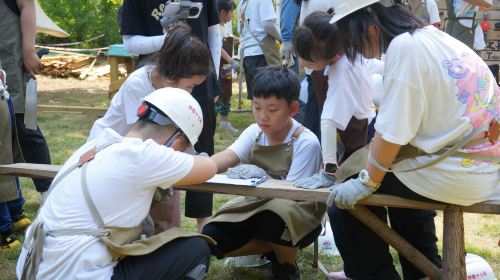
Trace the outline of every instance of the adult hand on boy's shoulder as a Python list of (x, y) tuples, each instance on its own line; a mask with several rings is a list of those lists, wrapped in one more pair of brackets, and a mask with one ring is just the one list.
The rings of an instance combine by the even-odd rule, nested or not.
[(257, 178), (261, 178), (268, 175), (267, 174), (262, 168), (252, 164), (242, 164), (238, 166), (233, 168), (228, 169), (227, 173), (227, 177), (233, 179), (244, 179)]
[(365, 185), (358, 178), (354, 178), (347, 181), (341, 184), (337, 185), (332, 188), (327, 200), (328, 207), (330, 207), (335, 203), (338, 208), (347, 209), (354, 209), (354, 206), (358, 201), (367, 197), (377, 190), (373, 188)]
[(335, 176), (326, 174), (322, 169), (320, 172), (312, 176), (307, 178), (303, 178), (295, 180), (293, 185), (298, 188), (310, 189), (314, 189), (328, 187), (332, 186), (335, 182), (336, 179)]

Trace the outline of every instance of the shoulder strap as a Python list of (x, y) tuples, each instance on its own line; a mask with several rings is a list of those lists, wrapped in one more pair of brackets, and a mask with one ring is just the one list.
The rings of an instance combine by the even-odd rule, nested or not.
[(293, 144), (293, 143), (300, 135), (304, 129), (304, 126), (300, 125), (300, 126), (296, 128), (291, 137), (291, 139), (289, 143), (287, 144), (289, 145)]
[(81, 176), (81, 185), (85, 200), (88, 207), (94, 220), (98, 225), (101, 229), (105, 226), (103, 220), (96, 207), (91, 197), (90, 193), (88, 189), (87, 180), (87, 167), (89, 162), (94, 158), (96, 153), (100, 151), (117, 142), (118, 141), (111, 141), (103, 144), (96, 148), (90, 150), (82, 155), (78, 163), (82, 167)]
[(304, 130), (304, 126), (300, 125), (301, 126), (297, 127), (292, 135), (292, 138), (298, 138), (303, 131)]
[(88, 162), (87, 162), (83, 164), (81, 174), (81, 185), (85, 200), (88, 207), (94, 220), (98, 225), (101, 228), (105, 227), (104, 222), (95, 205), (91, 197), (90, 193), (88, 189), (86, 176), (87, 172), (87, 168)]

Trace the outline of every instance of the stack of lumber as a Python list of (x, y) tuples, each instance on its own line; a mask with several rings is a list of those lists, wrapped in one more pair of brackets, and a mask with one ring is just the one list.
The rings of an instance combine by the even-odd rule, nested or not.
[[(109, 77), (110, 73), (110, 67), (106, 60), (97, 58), (96, 56), (90, 55), (83, 55), (79, 54), (77, 55), (47, 57), (43, 57), (41, 60), (42, 65), (41, 74), (51, 76), (51, 77), (66, 78), (72, 77), (77, 79), (94, 80), (98, 78)], [(127, 72), (124, 67), (119, 67), (118, 72), (119, 76), (126, 76)]]
[(80, 55), (76, 56), (68, 56), (46, 57), (41, 58), (42, 67), (40, 73), (54, 77), (73, 77), (78, 78), (81, 74), (83, 67), (88, 66), (94, 61), (95, 57), (91, 56), (84, 55)]

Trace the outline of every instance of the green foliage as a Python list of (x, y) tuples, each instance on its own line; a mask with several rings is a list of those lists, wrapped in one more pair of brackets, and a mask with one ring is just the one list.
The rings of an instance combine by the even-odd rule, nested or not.
[(40, 4), (46, 13), (53, 21), (70, 34), (70, 38), (56, 38), (45, 35), (39, 35), (38, 39), (38, 43), (43, 44), (47, 44), (65, 42), (75, 42), (82, 41), (104, 34), (103, 38), (76, 46), (81, 48), (102, 47), (121, 42), (121, 37), (119, 33), (119, 25), (117, 19), (117, 12), (123, 1), (124, 0), (82, 0), (78, 1), (70, 0), (39, 0)]

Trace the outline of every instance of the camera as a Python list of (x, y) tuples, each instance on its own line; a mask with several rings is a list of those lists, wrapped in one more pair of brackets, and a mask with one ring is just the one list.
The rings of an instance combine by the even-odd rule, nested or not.
[(163, 12), (162, 17), (160, 21), (161, 25), (166, 29), (170, 26), (178, 22), (178, 21), (190, 18), (198, 18), (201, 12), (203, 7), (202, 3), (193, 2), (189, 1), (182, 1), (178, 2), (171, 2), (166, 5)]

